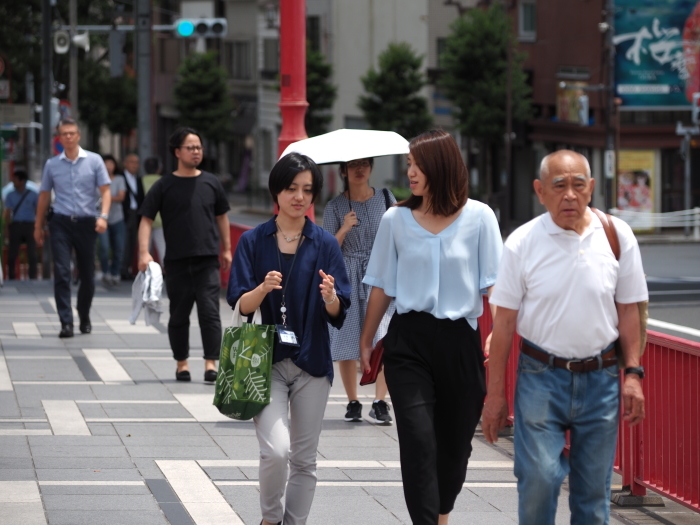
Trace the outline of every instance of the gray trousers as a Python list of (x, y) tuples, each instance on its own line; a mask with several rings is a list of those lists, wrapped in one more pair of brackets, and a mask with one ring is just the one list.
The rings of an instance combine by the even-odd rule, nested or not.
[(327, 377), (313, 377), (299, 368), (288, 358), (272, 366), (271, 402), (254, 420), (260, 448), (260, 465), (259, 470), (261, 511), (264, 520), (271, 523), (284, 521), (284, 525), (305, 525), (313, 500), (317, 479), (316, 470), (317, 450), (325, 409), (330, 391), (330, 383)]

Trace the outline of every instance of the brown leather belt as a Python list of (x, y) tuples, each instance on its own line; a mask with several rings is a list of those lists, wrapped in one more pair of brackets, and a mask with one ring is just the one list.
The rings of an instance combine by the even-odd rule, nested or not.
[(555, 367), (565, 369), (571, 372), (586, 372), (598, 370), (612, 366), (616, 366), (618, 362), (614, 348), (601, 355), (600, 361), (597, 356), (583, 360), (577, 359), (571, 359), (571, 360), (553, 356), (542, 351), (532, 347), (523, 340), (521, 346), (522, 353), (545, 364), (551, 364)]

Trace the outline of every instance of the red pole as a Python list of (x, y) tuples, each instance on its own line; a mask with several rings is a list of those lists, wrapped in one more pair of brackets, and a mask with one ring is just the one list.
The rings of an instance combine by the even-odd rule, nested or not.
[[(278, 141), (278, 158), (289, 144), (307, 138), (304, 122), (305, 113), (308, 106), (306, 98), (306, 15), (305, 0), (280, 0), (280, 101), (279, 105), (282, 118), (282, 127)], [(315, 222), (313, 204), (306, 214), (310, 219)]]

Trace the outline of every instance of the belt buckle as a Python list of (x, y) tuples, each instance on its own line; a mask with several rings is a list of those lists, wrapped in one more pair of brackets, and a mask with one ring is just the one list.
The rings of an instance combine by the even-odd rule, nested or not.
[(573, 372), (573, 370), (571, 370), (570, 365), (573, 363), (579, 363), (581, 364), (585, 361), (578, 359), (575, 359), (567, 361), (566, 366), (566, 370)]

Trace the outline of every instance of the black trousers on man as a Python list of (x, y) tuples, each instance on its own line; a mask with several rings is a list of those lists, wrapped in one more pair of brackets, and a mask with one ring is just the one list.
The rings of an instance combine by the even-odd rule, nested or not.
[(122, 278), (126, 280), (132, 279), (134, 275), (133, 271), (134, 254), (138, 252), (138, 232), (140, 221), (140, 217), (135, 210), (130, 209), (125, 214), (126, 234), (125, 238), (121, 272)]
[(484, 359), (478, 330), (473, 330), (466, 320), (438, 319), (428, 313), (411, 311), (405, 314), (395, 314), (392, 318), (384, 343), (384, 363), (385, 375), (396, 417), (404, 492), (408, 510), (414, 525), (436, 525), (439, 515), (451, 512), (465, 480), (468, 461), (472, 451), (471, 441), (480, 418), (486, 393)]
[(54, 214), (49, 223), (50, 239), (54, 265), (54, 291), (57, 310), (62, 325), (73, 324), (73, 317), (71, 305), (71, 250), (75, 249), (76, 259), (80, 281), (77, 297), (77, 309), (81, 321), (88, 322), (91, 305), (94, 294), (95, 249), (97, 232), (95, 230), (96, 221), (95, 217), (80, 217), (76, 218), (58, 214)]
[(13, 221), (9, 226), (9, 242), (8, 265), (8, 279), (12, 280), (16, 279), (15, 270), (16, 262), (20, 249), (21, 244), (26, 244), (27, 248), (27, 256), (29, 267), (29, 279), (37, 279), (37, 263), (36, 246), (33, 234), (34, 228), (34, 222), (26, 222), (22, 221), (16, 222)]
[(168, 334), (174, 360), (181, 361), (189, 358), (189, 338), (190, 316), (194, 304), (196, 304), (203, 346), (204, 359), (218, 360), (222, 336), (219, 303), (221, 288), (218, 256), (205, 256), (166, 261), (164, 278), (170, 303), (170, 317), (168, 325)]

